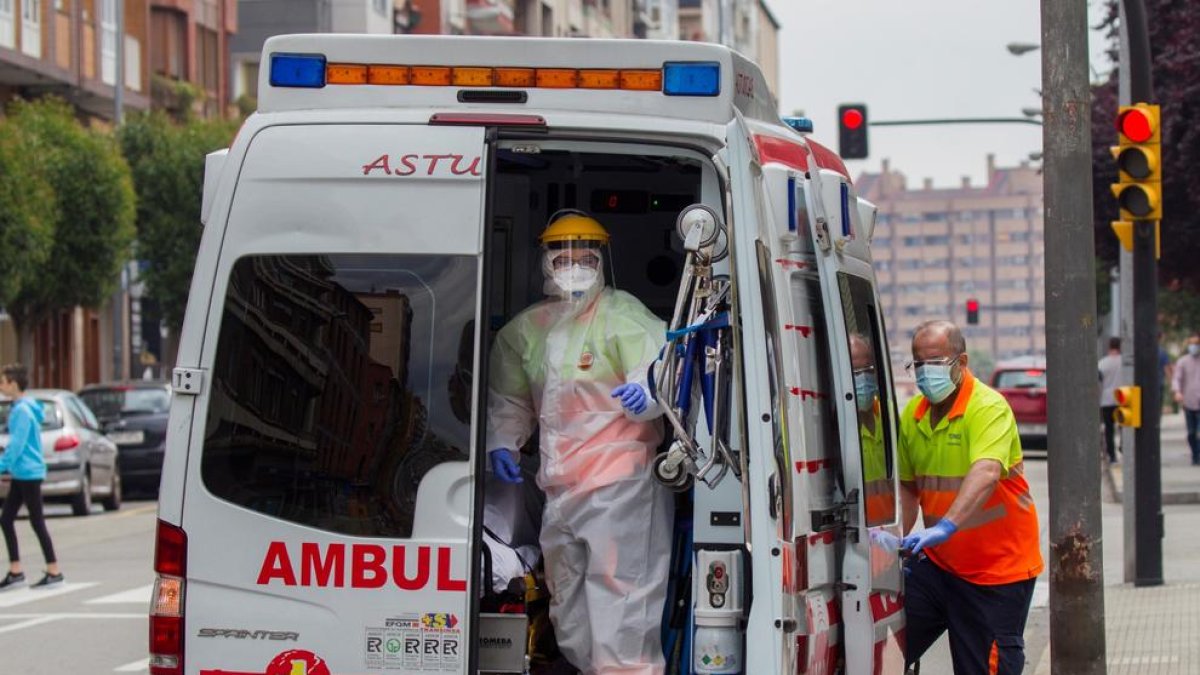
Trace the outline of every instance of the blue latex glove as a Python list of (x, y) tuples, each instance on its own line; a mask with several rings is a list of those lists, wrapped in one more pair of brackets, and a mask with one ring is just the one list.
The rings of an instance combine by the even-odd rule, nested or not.
[(947, 518), (943, 518), (931, 527), (904, 537), (901, 546), (912, 554), (920, 553), (924, 548), (941, 544), (950, 538), (959, 528)]
[(505, 448), (500, 448), (490, 451), (489, 456), (493, 472), (498, 478), (504, 482), (511, 483), (522, 483), (523, 481), (520, 468), (509, 450)]
[(614, 398), (619, 398), (621, 404), (625, 409), (634, 414), (641, 414), (647, 409), (648, 405), (649, 397), (646, 391), (641, 385), (634, 383), (628, 383), (619, 386), (614, 389), (610, 395)]

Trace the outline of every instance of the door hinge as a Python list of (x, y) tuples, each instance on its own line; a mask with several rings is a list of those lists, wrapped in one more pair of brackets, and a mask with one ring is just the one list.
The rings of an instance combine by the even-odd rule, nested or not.
[(174, 394), (198, 396), (203, 393), (204, 383), (204, 373), (202, 369), (176, 367), (172, 373), (172, 386)]

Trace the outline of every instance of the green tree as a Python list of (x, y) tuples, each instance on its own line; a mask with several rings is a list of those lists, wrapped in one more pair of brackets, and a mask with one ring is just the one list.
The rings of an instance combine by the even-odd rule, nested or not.
[(40, 173), (30, 169), (20, 137), (12, 126), (0, 120), (0, 271), (0, 306), (10, 306), (23, 286), (31, 279), (50, 254), (55, 229), (59, 216), (53, 189)]
[(56, 311), (76, 306), (99, 307), (116, 288), (122, 266), (129, 260), (135, 229), (135, 197), (129, 169), (111, 135), (81, 127), (71, 107), (60, 99), (49, 97), (33, 102), (16, 101), (9, 107), (9, 123), (20, 137), (29, 169), (40, 174), (53, 189), (59, 217), (49, 255), (23, 281), (10, 306), (19, 330)]
[(180, 124), (161, 112), (131, 115), (119, 131), (121, 147), (131, 167), (138, 196), (137, 227), (138, 237), (137, 256), (147, 264), (143, 272), (148, 295), (159, 303), (168, 326), (176, 333), (181, 327), (201, 234), (200, 211), (206, 154), (229, 145), (236, 130), (234, 122), (195, 120)]

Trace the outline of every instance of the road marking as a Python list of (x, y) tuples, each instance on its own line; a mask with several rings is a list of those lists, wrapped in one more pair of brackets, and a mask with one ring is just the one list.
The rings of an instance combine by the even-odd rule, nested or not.
[(150, 660), (148, 657), (118, 667), (114, 669), (114, 672), (147, 672), (148, 670)]
[(32, 613), (0, 614), (0, 620), (45, 618), (50, 620), (61, 619), (67, 620), (80, 619), (138, 619), (147, 620), (150, 613), (107, 613), (97, 612), (93, 613), (77, 612), (66, 612), (62, 613), (42, 613), (36, 614)]
[(158, 506), (157, 503), (152, 503), (147, 505), (134, 508), (130, 508), (122, 509), (112, 516), (115, 517), (128, 517), (157, 511)]
[(148, 604), (150, 600), (154, 585), (150, 584), (145, 586), (85, 601), (85, 604)]
[(0, 593), (0, 608), (6, 608), (86, 589), (98, 585), (98, 582), (76, 582), (72, 583), (64, 582), (50, 588), (37, 590), (27, 587)]
[(57, 617), (49, 616), (43, 616), (41, 617), (33, 618), (13, 624), (0, 627), (0, 633), (11, 632), (55, 621)]

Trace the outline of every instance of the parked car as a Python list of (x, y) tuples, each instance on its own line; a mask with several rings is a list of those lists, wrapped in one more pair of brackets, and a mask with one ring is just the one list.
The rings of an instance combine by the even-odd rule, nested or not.
[(1023, 448), (1047, 449), (1047, 416), (1046, 369), (1044, 357), (1029, 356), (1006, 360), (997, 364), (991, 378), (991, 386), (1003, 395), (1009, 403), (1015, 415)]
[(130, 381), (90, 385), (80, 390), (78, 394), (99, 419), (102, 431), (121, 449), (121, 476), (126, 488), (154, 491), (158, 488), (163, 460), (171, 396), (170, 384), (159, 381)]
[[(25, 394), (41, 403), (45, 416), (41, 433), (43, 452), (47, 466), (47, 476), (42, 486), (42, 494), (46, 502), (69, 501), (74, 515), (89, 515), (94, 499), (101, 502), (105, 510), (112, 511), (121, 508), (122, 490), (117, 445), (103, 434), (98, 420), (78, 396), (69, 391), (49, 389), (30, 389)], [(6, 447), (9, 441), (7, 423), (13, 401), (0, 398), (0, 446)], [(0, 477), (0, 498), (6, 498), (11, 483), (8, 474)]]

